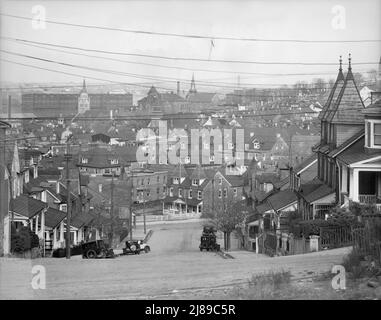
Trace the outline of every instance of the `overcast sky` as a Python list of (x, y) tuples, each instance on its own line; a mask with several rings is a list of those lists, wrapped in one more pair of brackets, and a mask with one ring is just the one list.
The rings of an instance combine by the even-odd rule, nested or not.
[[(159, 32), (206, 35), (211, 38), (219, 36), (271, 39), (344, 40), (381, 39), (381, 4), (380, 0), (343, 1), (164, 1), (46, 1), (0, 1), (2, 13), (33, 18), (32, 8), (36, 5), (42, 5), (46, 10), (46, 19), (61, 22), (119, 28)], [(381, 54), (381, 43), (317, 43), (259, 42), (216, 40), (211, 51), (211, 39), (194, 39), (89, 29), (47, 23), (45, 29), (34, 29), (31, 21), (1, 16), (1, 36), (91, 49), (165, 56), (210, 59), (292, 62), (338, 62), (338, 56), (342, 54), (346, 70), (348, 52), (352, 53), (353, 62), (378, 62)], [(161, 60), (150, 58), (108, 55), (97, 53), (87, 53), (93, 55), (116, 58), (131, 62), (140, 62), (197, 69), (228, 71), (232, 73), (194, 71), (196, 80), (224, 82), (227, 87), (236, 85), (239, 74), (241, 85), (293, 83), (298, 80), (315, 78), (319, 75), (297, 76), (265, 76), (242, 74), (245, 72), (262, 73), (333, 73), (320, 76), (324, 78), (335, 77), (338, 66), (265, 65)], [(182, 80), (191, 80), (192, 71), (163, 68), (85, 57), (28, 46), (1, 39), (1, 49), (47, 59), (89, 67), (132, 73), (138, 76), (150, 76), (167, 77)], [(108, 80), (148, 84), (155, 83), (160, 87), (175, 90), (176, 82), (162, 82), (123, 75), (116, 75), (80, 69), (38, 61), (1, 52), (1, 58), (42, 67), (78, 74), (94, 82), (91, 77)], [(1, 62), (1, 80), (16, 82), (54, 82), (81, 81), (80, 77), (65, 75)], [(331, 9), (338, 4), (345, 9), (345, 29), (334, 28), (331, 21), (336, 18)], [(379, 67), (377, 65), (354, 65), (352, 70), (360, 72)], [(210, 87), (208, 91), (218, 91), (218, 87)], [(186, 90), (190, 85), (183, 83)]]

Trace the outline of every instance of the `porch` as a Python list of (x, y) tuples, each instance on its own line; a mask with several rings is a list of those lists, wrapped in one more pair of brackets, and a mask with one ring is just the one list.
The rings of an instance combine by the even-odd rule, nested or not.
[(381, 168), (379, 169), (374, 169), (370, 170), (362, 169), (354, 169), (352, 174), (350, 178), (352, 178), (353, 184), (350, 190), (350, 194), (349, 199), (352, 199), (352, 201), (357, 202), (364, 205), (376, 205), (377, 210), (381, 212)]
[(202, 212), (202, 203), (201, 201), (197, 202), (192, 202), (188, 203), (181, 199), (176, 199), (176, 200), (169, 202), (164, 202), (163, 205), (163, 215), (175, 216), (178, 217), (182, 216), (187, 217), (191, 217), (200, 216)]

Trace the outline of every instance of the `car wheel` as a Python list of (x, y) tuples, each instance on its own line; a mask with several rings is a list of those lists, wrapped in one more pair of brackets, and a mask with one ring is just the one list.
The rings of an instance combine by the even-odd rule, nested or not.
[(144, 249), (145, 253), (149, 253), (150, 251), (150, 247), (148, 246), (147, 245)]
[(93, 250), (89, 250), (88, 252), (87, 250), (86, 256), (87, 258), (92, 259), (96, 257), (96, 252)]

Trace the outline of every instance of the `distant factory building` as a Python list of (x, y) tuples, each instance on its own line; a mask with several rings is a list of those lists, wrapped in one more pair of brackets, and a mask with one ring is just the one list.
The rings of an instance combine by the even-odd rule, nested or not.
[(26, 93), (22, 94), (22, 103), (21, 105), (23, 113), (32, 113), (39, 117), (59, 117), (60, 115), (65, 116), (74, 116), (79, 113), (83, 113), (88, 110), (98, 111), (122, 111), (129, 110), (133, 105), (133, 95), (129, 93), (119, 93), (114, 92), (104, 93), (88, 93), (86, 86), (85, 79), (81, 91), (77, 94), (63, 92), (57, 93)]

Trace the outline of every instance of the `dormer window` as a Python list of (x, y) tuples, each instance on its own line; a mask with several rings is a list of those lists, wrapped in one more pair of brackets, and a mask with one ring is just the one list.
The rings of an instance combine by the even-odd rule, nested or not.
[(173, 184), (179, 184), (179, 178), (177, 177), (175, 178), (173, 178)]
[(192, 179), (192, 185), (194, 186), (198, 186), (198, 181), (199, 183), (198, 179)]
[(118, 159), (111, 159), (111, 164), (113, 165), (117, 165), (118, 163)]
[(88, 158), (82, 158), (81, 161), (83, 164), (87, 164), (88, 162)]
[(381, 120), (367, 120), (366, 123), (365, 146), (369, 148), (381, 149)]

